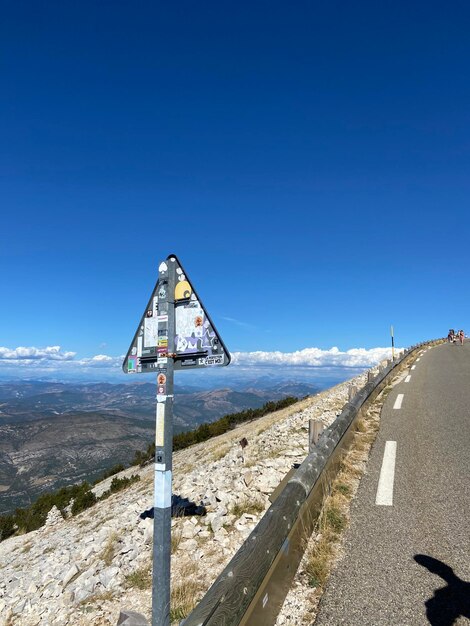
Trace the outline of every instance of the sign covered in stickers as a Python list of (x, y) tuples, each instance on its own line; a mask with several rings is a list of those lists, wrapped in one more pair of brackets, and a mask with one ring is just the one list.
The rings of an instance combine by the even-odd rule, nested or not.
[[(162, 263), (159, 269), (159, 278), (146, 307), (123, 364), (124, 373), (137, 373), (156, 372), (163, 359), (172, 358), (175, 370), (221, 366), (230, 364), (230, 355), (197, 293), (178, 259), (174, 255), (170, 255), (166, 262)], [(174, 272), (174, 294), (168, 293), (168, 271)]]

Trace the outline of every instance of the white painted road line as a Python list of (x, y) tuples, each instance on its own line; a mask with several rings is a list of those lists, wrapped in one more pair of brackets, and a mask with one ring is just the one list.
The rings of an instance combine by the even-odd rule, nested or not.
[(416, 359), (417, 362), (421, 361), (420, 360), (420, 357)]
[(410, 381), (411, 377), (411, 375), (410, 375), (406, 376), (406, 377), (404, 382), (407, 383)]
[(376, 505), (387, 506), (393, 506), (393, 493), (396, 453), (397, 445), (396, 441), (386, 441), (385, 446), (382, 466), (381, 469), (376, 496)]
[(398, 394), (394, 404), (393, 409), (401, 409), (402, 402), (403, 400), (404, 394)]
[(411, 368), (411, 370), (414, 370), (416, 367), (416, 365), (413, 365)]

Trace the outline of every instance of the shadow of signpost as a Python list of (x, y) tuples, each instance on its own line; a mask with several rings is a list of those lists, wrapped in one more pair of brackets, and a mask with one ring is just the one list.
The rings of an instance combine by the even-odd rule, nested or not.
[(470, 619), (470, 582), (463, 581), (456, 575), (451, 567), (440, 561), (427, 555), (418, 554), (413, 557), (416, 562), (441, 578), (447, 583), (447, 586), (434, 590), (434, 596), (425, 602), (427, 618), (432, 626), (451, 626), (460, 617), (465, 617)]
[[(182, 497), (176, 494), (172, 494), (171, 505), (171, 517), (198, 516), (206, 516), (206, 509), (202, 504), (198, 505), (187, 498)], [(154, 518), (154, 509), (153, 507), (143, 512), (139, 516), (141, 519)]]

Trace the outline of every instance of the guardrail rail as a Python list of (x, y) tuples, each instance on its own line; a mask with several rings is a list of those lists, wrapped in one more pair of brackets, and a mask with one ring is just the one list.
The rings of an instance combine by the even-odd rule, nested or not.
[(441, 339), (420, 343), (408, 349), (394, 362), (390, 362), (350, 400), (330, 427), (323, 431), (313, 452), (309, 454), (287, 482), (283, 489), (246, 540), (189, 616), (181, 622), (181, 626), (269, 626), (274, 625), (304, 552), (306, 541), (313, 531), (331, 477), (335, 475), (345, 451), (349, 448), (354, 432), (355, 423), (365, 409), (385, 387), (390, 379), (403, 369), (421, 348), (441, 343)]

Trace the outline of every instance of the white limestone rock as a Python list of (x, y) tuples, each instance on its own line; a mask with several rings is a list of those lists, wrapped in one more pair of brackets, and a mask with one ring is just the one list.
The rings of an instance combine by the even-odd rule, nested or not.
[(115, 566), (111, 566), (102, 570), (99, 574), (98, 579), (101, 584), (105, 589), (109, 589), (118, 586), (120, 579), (120, 568)]
[(63, 521), (63, 518), (61, 513), (59, 509), (54, 505), (50, 510), (47, 515), (46, 521), (44, 527), (42, 528), (48, 528), (54, 526), (55, 526)]
[(197, 533), (195, 529), (195, 526), (188, 520), (183, 523), (181, 531), (181, 535), (182, 539), (192, 539)]
[(62, 580), (62, 585), (64, 589), (74, 577), (79, 573), (79, 569), (77, 565), (74, 563), (67, 571), (65, 575)]

